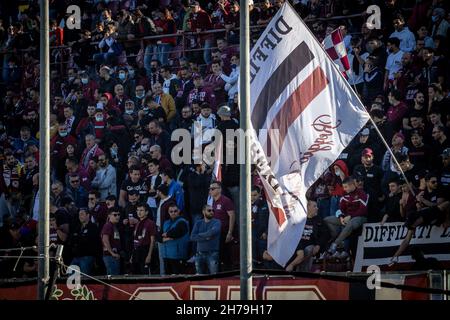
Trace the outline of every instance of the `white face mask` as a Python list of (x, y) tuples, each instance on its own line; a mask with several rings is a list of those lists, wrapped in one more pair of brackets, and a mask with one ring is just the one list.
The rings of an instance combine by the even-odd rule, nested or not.
[(125, 113), (129, 115), (133, 114), (134, 110), (130, 109), (126, 109), (125, 112)]
[(149, 150), (149, 146), (147, 145), (141, 145), (141, 148), (140, 148), (142, 152), (147, 152)]
[(99, 116), (95, 116), (96, 120), (96, 121), (100, 122), (103, 121), (103, 116), (101, 115)]
[(89, 80), (88, 78), (81, 78), (81, 82), (84, 84), (88, 84)]

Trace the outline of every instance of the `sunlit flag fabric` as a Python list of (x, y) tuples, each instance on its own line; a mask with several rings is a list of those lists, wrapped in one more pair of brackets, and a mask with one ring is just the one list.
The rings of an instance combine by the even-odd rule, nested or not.
[(342, 151), (365, 124), (369, 118), (362, 104), (333, 62), (325, 53), (321, 45), (304, 24), (290, 5), (286, 2), (271, 21), (253, 48), (250, 54), (250, 101), (252, 126), (258, 133), (253, 132), (251, 138), (251, 155), (263, 183), (270, 210), (268, 240), (268, 252), (278, 264), (285, 266), (294, 253), (302, 234), (306, 218), (306, 191), (337, 158)]
[(339, 69), (343, 74), (348, 79), (348, 73), (350, 69), (350, 64), (348, 59), (347, 52), (340, 28), (337, 28), (328, 35), (323, 41), (324, 48), (332, 60), (338, 65)]

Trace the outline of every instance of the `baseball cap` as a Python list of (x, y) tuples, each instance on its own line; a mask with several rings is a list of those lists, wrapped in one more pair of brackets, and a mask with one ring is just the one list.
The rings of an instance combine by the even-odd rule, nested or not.
[(443, 158), (449, 158), (450, 156), (450, 148), (446, 148), (445, 151), (444, 149), (441, 155)]
[(217, 113), (220, 116), (231, 116), (231, 111), (229, 107), (225, 105), (220, 107)]
[(190, 7), (199, 6), (200, 5), (198, 1), (191, 1), (190, 6)]
[(373, 150), (370, 148), (365, 148), (362, 152), (362, 156), (373, 156)]
[(370, 132), (371, 131), (367, 128), (364, 128), (361, 132), (360, 134), (363, 136), (369, 136)]

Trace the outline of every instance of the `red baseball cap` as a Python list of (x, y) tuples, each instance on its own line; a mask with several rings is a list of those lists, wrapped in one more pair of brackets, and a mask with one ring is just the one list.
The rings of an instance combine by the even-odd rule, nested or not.
[(373, 154), (373, 150), (369, 148), (365, 148), (362, 152), (362, 156), (371, 156), (372, 158)]

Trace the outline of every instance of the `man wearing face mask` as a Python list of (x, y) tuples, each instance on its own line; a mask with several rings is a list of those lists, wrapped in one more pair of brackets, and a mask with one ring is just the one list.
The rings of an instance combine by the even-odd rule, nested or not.
[(149, 67), (150, 72), (148, 76), (150, 81), (151, 86), (152, 86), (157, 83), (158, 83), (162, 84), (164, 81), (164, 79), (160, 71), (160, 64), (159, 60), (155, 59), (152, 59), (150, 63), (150, 69)]
[(67, 155), (66, 149), (69, 144), (76, 146), (77, 145), (77, 141), (73, 136), (68, 134), (67, 128), (64, 122), (58, 123), (58, 134), (54, 136), (51, 140), (50, 145), (51, 149), (51, 159), (52, 167), (54, 167), (59, 174), (60, 177), (63, 176), (64, 168), (64, 160)]
[(136, 109), (138, 109), (144, 106), (144, 101), (146, 94), (145, 89), (143, 85), (137, 85), (133, 96), (133, 99)]
[(96, 107), (93, 105), (88, 105), (87, 110), (87, 117), (82, 118), (79, 123), (75, 131), (76, 137), (83, 141), (86, 134), (95, 134), (94, 125), (95, 127), (94, 121), (95, 123)]
[(104, 130), (106, 125), (105, 114), (103, 109), (97, 107), (95, 115), (95, 119), (93, 123), (94, 124), (94, 128), (95, 136), (97, 139), (102, 139), (104, 135)]
[(137, 125), (138, 117), (138, 115), (135, 109), (135, 104), (132, 100), (128, 99), (125, 103), (125, 109), (123, 115), (122, 113), (122, 117), (128, 129), (132, 127)]
[(140, 147), (138, 151), (138, 156), (142, 158), (143, 157), (146, 155), (149, 155), (150, 147), (150, 139), (148, 138), (143, 138), (141, 142)]
[(134, 79), (130, 78), (130, 74), (128, 69), (126, 68), (121, 68), (120, 70), (119, 68), (118, 79), (118, 84), (122, 85), (123, 87), (124, 95), (128, 97), (132, 97), (134, 95), (135, 91), (136, 84)]
[(433, 11), (432, 17), (431, 18), (433, 23), (431, 36), (434, 37), (439, 35), (445, 37), (447, 36), (448, 31), (450, 27), (450, 23), (445, 19), (445, 10), (442, 8), (435, 8)]

